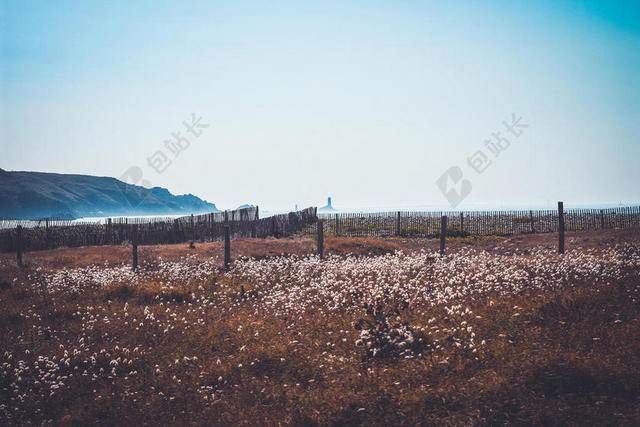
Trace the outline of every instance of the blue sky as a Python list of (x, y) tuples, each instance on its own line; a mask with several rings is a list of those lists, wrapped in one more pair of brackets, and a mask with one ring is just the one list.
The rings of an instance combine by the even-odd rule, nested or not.
[[(145, 184), (163, 186), (175, 193), (193, 193), (228, 209), (249, 201), (270, 210), (321, 204), (331, 195), (337, 207), (385, 207), (442, 206), (448, 202), (434, 182), (451, 166), (459, 166), (473, 189), (458, 207), (548, 205), (564, 199), (566, 205), (640, 202), (640, 2), (533, 2), (219, 2), (123, 2), (5, 1), (1, 1), (0, 64), (0, 167), (10, 170), (32, 170), (120, 177), (133, 166), (141, 169)], [(484, 141), (501, 131), (513, 112), (530, 126), (496, 157), (487, 151)], [(183, 122), (190, 122), (192, 112), (209, 126), (197, 137), (189, 137), (190, 146), (175, 157), (164, 144), (176, 131), (187, 137)], [(480, 175), (470, 167), (467, 159), (481, 149), (492, 162)], [(172, 161), (160, 174), (147, 161), (160, 150)]]

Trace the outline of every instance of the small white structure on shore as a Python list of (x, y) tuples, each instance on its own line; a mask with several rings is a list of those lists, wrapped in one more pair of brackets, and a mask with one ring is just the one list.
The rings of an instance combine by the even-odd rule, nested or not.
[(325, 212), (332, 212), (337, 210), (333, 208), (332, 203), (331, 197), (328, 197), (328, 201), (326, 206), (319, 208), (318, 211)]

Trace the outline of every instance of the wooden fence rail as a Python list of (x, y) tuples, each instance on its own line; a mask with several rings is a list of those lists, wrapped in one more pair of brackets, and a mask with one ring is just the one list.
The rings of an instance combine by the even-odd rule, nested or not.
[(258, 219), (258, 208), (250, 208), (227, 212), (188, 216), (149, 222), (144, 219), (118, 218), (108, 220), (104, 223), (78, 224), (59, 226), (52, 221), (48, 223), (42, 220), (42, 226), (0, 229), (0, 252), (16, 252), (19, 247), (25, 252), (65, 247), (129, 244), (133, 243), (135, 228), (135, 240), (137, 245), (151, 245), (180, 243), (192, 241), (206, 242), (223, 240), (225, 235), (225, 226), (229, 227), (230, 238), (249, 237), (286, 236), (298, 233), (311, 224), (317, 221), (316, 208), (312, 207), (301, 211)]
[[(324, 218), (324, 233), (330, 236), (357, 237), (387, 237), (391, 236), (437, 238), (441, 233), (441, 219), (443, 215), (448, 215), (446, 236), (459, 237), (474, 235), (513, 235), (517, 234), (558, 232), (559, 220), (558, 210), (548, 210), (439, 212), (399, 212), (318, 214), (319, 218)], [(564, 230), (569, 231), (582, 231), (609, 228), (621, 228), (640, 227), (640, 206), (603, 209), (564, 209)], [(310, 235), (315, 234), (315, 229), (308, 227), (303, 234)]]
[[(0, 252), (24, 252), (48, 249), (64, 246), (69, 247), (102, 245), (129, 244), (133, 242), (133, 225), (137, 225), (136, 241), (138, 245), (170, 244), (192, 241), (205, 242), (223, 240), (225, 224), (229, 226), (230, 238), (249, 237), (263, 238), (268, 236), (281, 237), (300, 233), (310, 236), (317, 236), (317, 219), (322, 217), (322, 232), (329, 236), (360, 237), (386, 237), (390, 236), (436, 238), (442, 235), (442, 212), (331, 213), (317, 215), (316, 208), (264, 218), (258, 218), (258, 207), (234, 211), (188, 216), (158, 220), (123, 218), (108, 219), (105, 223), (71, 223), (48, 220), (39, 221), (35, 226), (18, 224), (20, 227), (0, 229)], [(472, 235), (509, 235), (531, 233), (559, 232), (559, 216), (557, 210), (525, 210), (519, 211), (481, 211), (447, 212), (446, 237), (462, 237)], [(564, 230), (569, 231), (640, 227), (640, 206), (605, 209), (563, 209)]]

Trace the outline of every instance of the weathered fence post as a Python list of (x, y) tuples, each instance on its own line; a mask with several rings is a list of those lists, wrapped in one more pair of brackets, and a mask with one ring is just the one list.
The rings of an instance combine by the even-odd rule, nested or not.
[(604, 229), (605, 227), (605, 223), (604, 212), (601, 208), (600, 212), (601, 228)]
[(112, 242), (112, 219), (108, 217), (106, 227), (106, 232), (105, 243), (107, 244), (111, 244)]
[(464, 235), (464, 214), (462, 211), (460, 214), (460, 231), (461, 235)]
[(338, 237), (339, 235), (339, 217), (337, 213), (335, 215), (335, 236)]
[(22, 233), (23, 229), (21, 225), (18, 225), (16, 231), (16, 243), (17, 259), (17, 263), (18, 267), (23, 267), (23, 252), (22, 254), (23, 248)]
[(399, 211), (397, 212), (396, 225), (396, 236), (400, 236), (401, 234), (401, 212)]
[(214, 233), (214, 214), (212, 213), (208, 215), (207, 237), (207, 238), (212, 239), (209, 241), (213, 241)]
[(446, 236), (447, 220), (447, 216), (443, 215), (441, 218), (441, 223), (440, 244), (440, 255), (444, 257), (445, 251), (445, 242)]
[(317, 224), (317, 252), (320, 259), (323, 259), (324, 246), (323, 233), (323, 221), (322, 219), (318, 219)]
[(136, 272), (137, 271), (138, 263), (138, 225), (134, 223), (132, 231), (132, 247), (133, 267), (133, 271)]
[(225, 225), (224, 228), (224, 266), (225, 270), (229, 270), (229, 266), (231, 261), (230, 248), (230, 229), (229, 225)]
[(199, 216), (198, 223), (199, 227), (198, 228), (198, 232), (197, 232), (200, 243), (204, 243), (205, 242), (206, 234), (208, 227), (207, 216), (205, 215), (203, 216)]
[(563, 255), (564, 251), (564, 221), (563, 202), (559, 201), (558, 204), (558, 239), (559, 237), (558, 246), (558, 253)]
[(194, 243), (196, 239), (195, 225), (194, 222), (194, 216), (192, 213), (190, 217), (191, 235), (191, 239)]
[(45, 249), (49, 249), (51, 245), (50, 238), (49, 222), (49, 218), (46, 218), (45, 221)]
[(532, 234), (535, 233), (534, 221), (533, 214), (532, 210), (529, 211), (530, 215), (530, 222), (531, 232)]

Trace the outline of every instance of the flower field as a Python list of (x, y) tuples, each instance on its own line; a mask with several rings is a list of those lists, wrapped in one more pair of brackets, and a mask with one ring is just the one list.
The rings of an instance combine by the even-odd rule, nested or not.
[[(445, 257), (439, 257), (430, 242), (363, 241), (356, 250), (349, 239), (328, 240), (329, 255), (322, 261), (312, 254), (312, 243), (306, 240), (260, 241), (260, 252), (235, 253), (231, 270), (221, 269), (222, 251), (213, 244), (191, 254), (185, 245), (175, 245), (170, 255), (150, 248), (136, 274), (123, 259), (99, 256), (84, 248), (34, 253), (26, 268), (18, 269), (9, 255), (0, 259), (0, 425), (35, 423), (170, 424), (225, 425), (248, 424), (338, 425), (349, 424), (635, 424), (640, 422), (640, 232), (621, 234), (573, 234), (566, 253), (558, 256), (548, 236), (490, 242), (454, 244)], [(280, 254), (267, 248), (289, 244)]]

